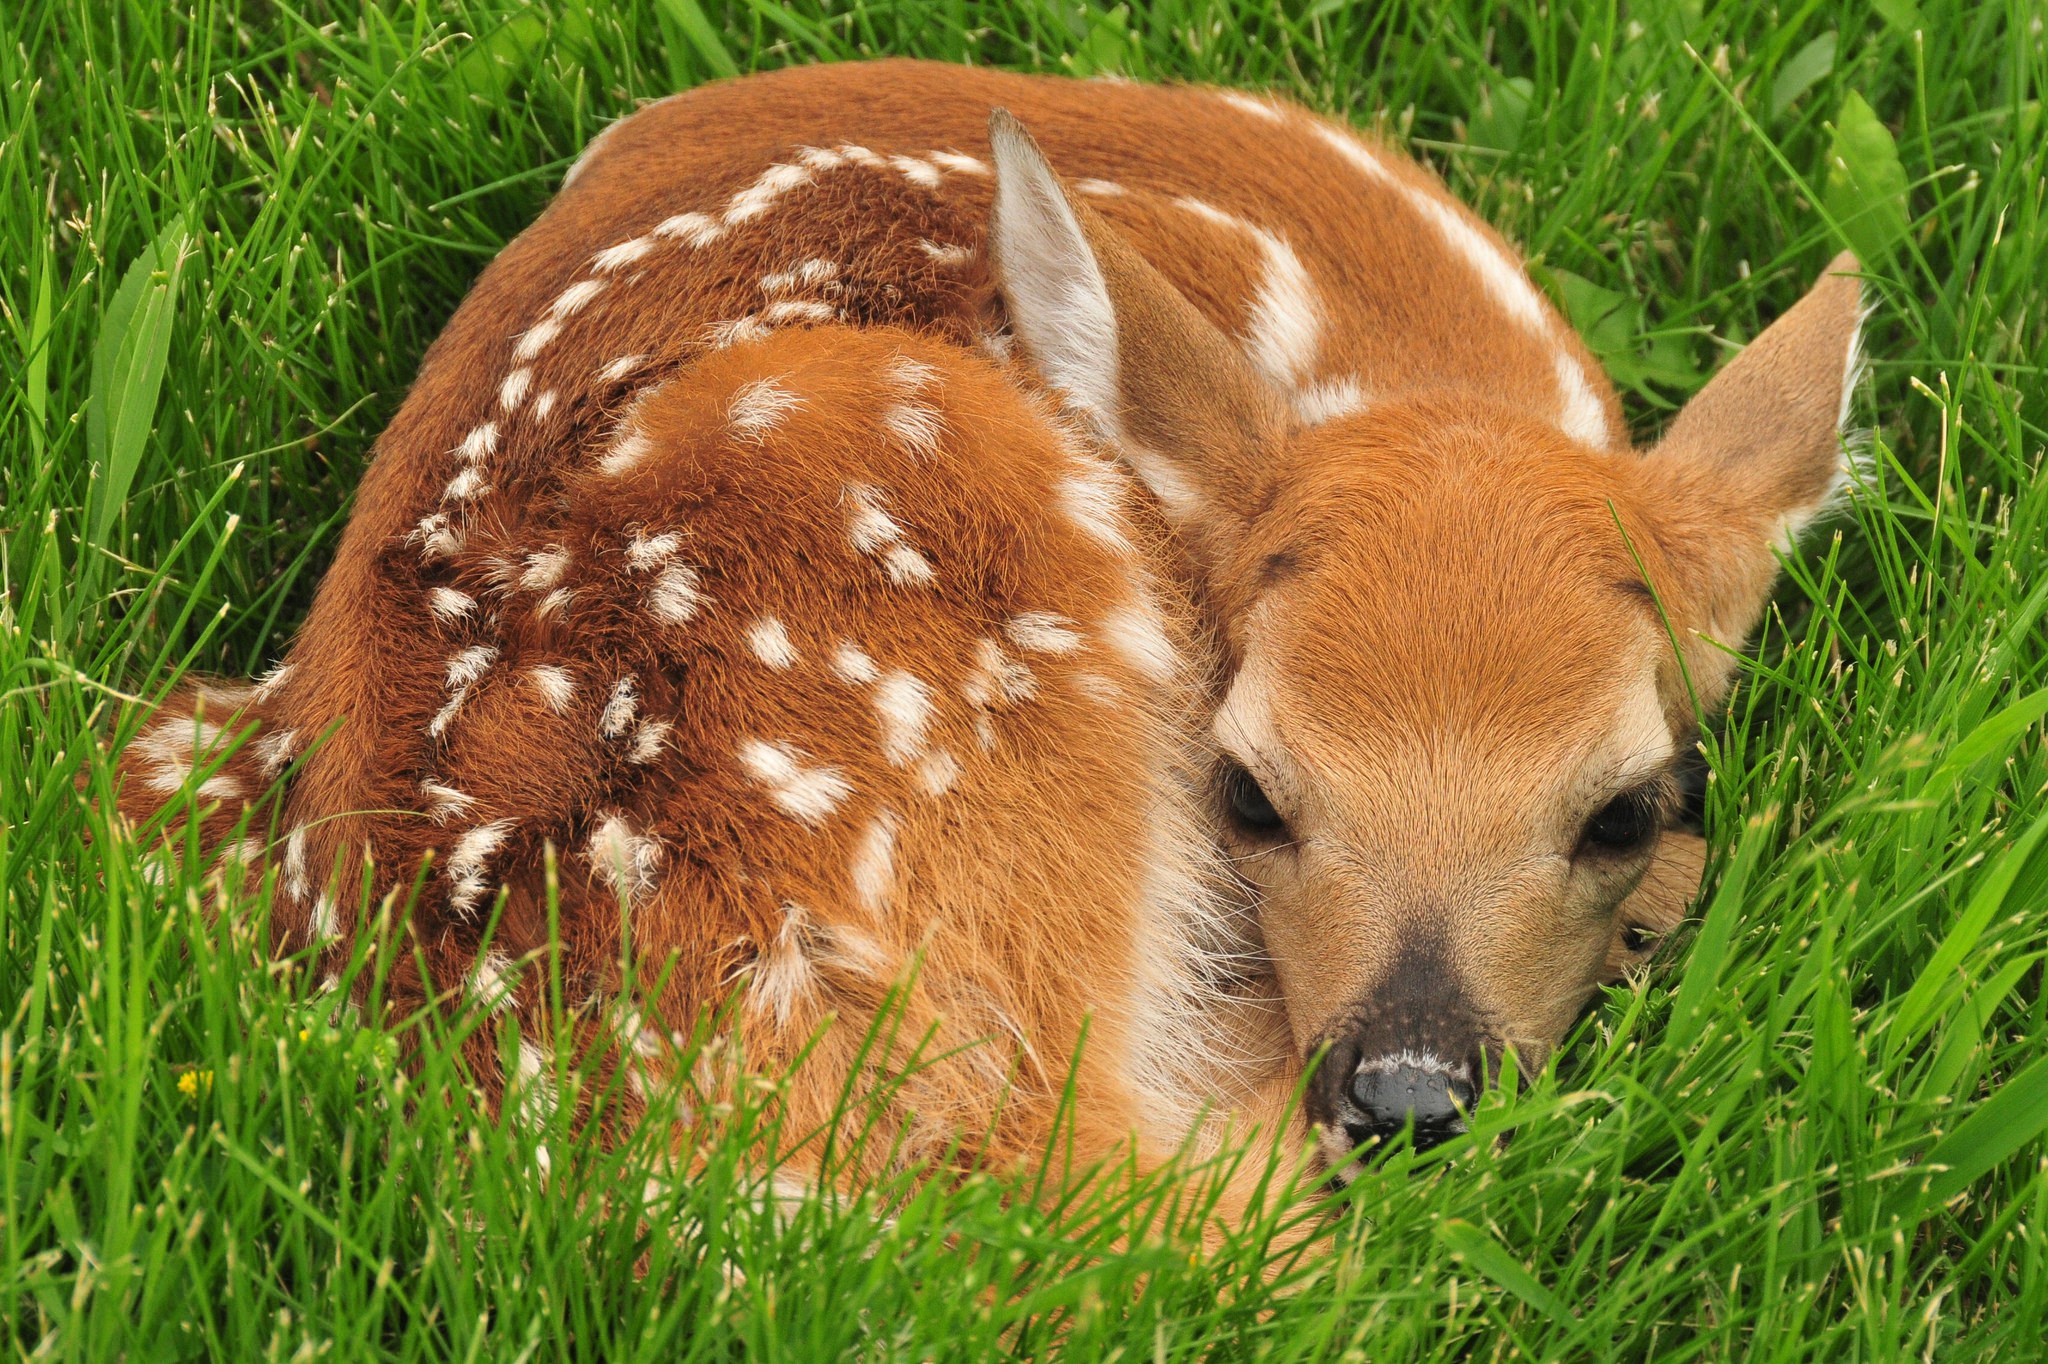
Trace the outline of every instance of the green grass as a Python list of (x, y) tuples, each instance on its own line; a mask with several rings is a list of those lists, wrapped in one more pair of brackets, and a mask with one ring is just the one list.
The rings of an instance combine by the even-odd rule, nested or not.
[[(2048, 478), (2043, 477), (2044, 35), (2030, 0), (1593, 5), (1172, 0), (1136, 11), (1030, 0), (722, 6), (691, 1), (35, 0), (0, 8), (0, 934), (0, 1331), (10, 1357), (519, 1359), (954, 1358), (1064, 1350), (1080, 1358), (2038, 1358), (2048, 1317), (2048, 752)], [(1642, 982), (1609, 992), (1548, 1074), (1483, 1110), (1477, 1138), (1366, 1177), (1322, 1228), (1323, 1255), (1269, 1268), (1277, 1211), (1207, 1258), (1164, 1240), (1119, 1250), (1119, 1228), (1185, 1187), (1106, 1180), (1057, 1209), (1025, 1209), (991, 1179), (909, 1195), (886, 1224), (866, 1205), (767, 1212), (738, 1153), (767, 1090), (730, 1118), (739, 1134), (641, 1210), (631, 1196), (661, 1165), (649, 1140), (610, 1152), (556, 1130), (543, 1183), (532, 1134), (480, 1111), (464, 1085), (451, 1022), (339, 1018), (301, 972), (263, 960), (263, 909), (186, 878), (158, 888), (105, 820), (109, 745), (184, 667), (245, 675), (279, 655), (334, 547), (357, 478), (427, 345), (481, 266), (540, 209), (581, 143), (636, 102), (729, 71), (886, 52), (1283, 90), (1404, 141), (1524, 247), (1623, 383), (1644, 440), (1726, 352), (1790, 302), (1844, 241), (1864, 249), (1879, 298), (1856, 420), (1874, 428), (1874, 486), (1798, 553), (1716, 748), (1708, 818), (1715, 856), (1697, 923)]]

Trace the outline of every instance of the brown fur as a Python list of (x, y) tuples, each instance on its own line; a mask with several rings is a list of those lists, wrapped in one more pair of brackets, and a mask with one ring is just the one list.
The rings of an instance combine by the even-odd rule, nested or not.
[[(779, 1067), (835, 1017), (786, 1100), (796, 1132), (826, 1121), (875, 1012), (916, 967), (900, 1032), (950, 1054), (917, 1074), (890, 1113), (913, 1158), (966, 1131), (997, 1161), (1041, 1150), (1082, 1029), (1077, 1150), (1168, 1149), (1209, 1108), (1269, 1123), (1317, 1048), (1357, 1037), (1539, 1055), (1631, 959), (1623, 931), (1676, 924), (1703, 860), (1698, 838), (1673, 830), (1623, 858), (1580, 858), (1577, 831), (1646, 743), (1665, 775), (1696, 721), (1679, 657), (1708, 708), (1726, 691), (1725, 657), (1694, 632), (1739, 641), (1771, 583), (1773, 540), (1820, 508), (1840, 464), (1835, 429), (1859, 307), (1854, 280), (1830, 278), (1717, 379), (1646, 458), (1628, 451), (1612, 389), (1497, 240), (1417, 166), (1296, 109), (1170, 90), (885, 62), (754, 76), (663, 101), (604, 134), (553, 205), (478, 279), (384, 439), (287, 670), (254, 690), (193, 688), (171, 701), (126, 757), (125, 812), (149, 819), (221, 722), (253, 734), (218, 774), (207, 846), (283, 771), (280, 847), (241, 852), (278, 872), (277, 948), (346, 956), (364, 853), (379, 896), (429, 877), (391, 981), (397, 1004), (469, 999), (539, 1020), (549, 859), (558, 862), (561, 950), (585, 1045), (620, 1017), (645, 1026), (642, 1063), (660, 1073), (676, 1030), (744, 984), (737, 1024), (749, 1067)], [(1019, 312), (1032, 232), (1084, 276), (1092, 259), (1115, 320), (1114, 357), (1062, 356), (1060, 322)], [(1066, 186), (995, 210), (987, 120), (998, 104), (1022, 118)], [(1230, 762), (1253, 770), (1290, 826), (1278, 844), (1234, 830), (1214, 783)], [(1421, 951), (1459, 1024), (1436, 1027), (1427, 997), (1386, 1004)], [(1050, 393), (1036, 372), (1101, 361), (1108, 399)], [(1005, 177), (1035, 165), (1028, 138), (1006, 126)], [(1675, 656), (1636, 567), (1638, 555), (1680, 636)], [(1326, 1153), (1341, 1160), (1341, 1122), (1311, 1099)], [(478, 953), (502, 892), (487, 970)]]

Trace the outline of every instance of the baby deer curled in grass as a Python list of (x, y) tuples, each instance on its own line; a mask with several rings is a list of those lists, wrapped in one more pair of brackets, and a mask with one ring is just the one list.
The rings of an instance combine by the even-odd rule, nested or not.
[[(1848, 256), (1693, 399), (1654, 448), (1632, 449), (1610, 384), (1501, 239), (1400, 154), (1293, 105), (1216, 90), (1076, 82), (896, 61), (750, 76), (661, 101), (603, 133), (545, 213), (489, 266), (434, 347), (376, 454), (335, 560), (285, 664), (255, 686), (194, 685), (169, 699), (125, 752), (123, 809), (139, 823), (194, 786), (209, 810), (197, 846), (275, 877), (275, 948), (346, 961), (363, 897), (426, 882), (384, 989), (400, 1004), (442, 999), (526, 1021), (517, 1070), (542, 1073), (550, 858), (557, 868), (560, 965), (582, 1047), (629, 1019), (616, 1062), (641, 1096), (673, 1061), (675, 1031), (739, 990), (731, 1025), (749, 1067), (772, 1070), (818, 1039), (781, 1099), (794, 1132), (827, 1123), (885, 1003), (933, 1057), (894, 1091), (874, 1161), (934, 1158), (960, 1133), (977, 1160), (1028, 1160), (1046, 1148), (1073, 1057), (1073, 1151), (1157, 1159), (1215, 1121), (1277, 1126), (1312, 1059), (1303, 1134), (1337, 1180), (1375, 1139), (1443, 1140), (1490, 1072), (1541, 1061), (1593, 994), (1679, 919), (1702, 869), (1701, 839), (1674, 826), (1701, 709), (1716, 707), (1776, 574), (1775, 553), (1838, 494), (1861, 303)], [(275, 801), (277, 838), (222, 847), (245, 802)], [(518, 1085), (481, 1037), (475, 1059), (490, 1086)]]

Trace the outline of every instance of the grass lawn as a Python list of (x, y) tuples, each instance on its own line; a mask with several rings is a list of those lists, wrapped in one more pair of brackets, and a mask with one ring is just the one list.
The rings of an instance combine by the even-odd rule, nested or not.
[[(2039, 0), (1569, 3), (946, 0), (718, 4), (665, 0), (20, 0), (0, 8), (0, 1316), (7, 1358), (928, 1359), (1065, 1352), (1081, 1358), (2039, 1358), (2048, 1348), (2048, 745), (2048, 549), (2045, 45)], [(1383, 132), (1423, 157), (1519, 244), (1620, 382), (1641, 441), (1847, 243), (1863, 252), (1877, 305), (1853, 421), (1872, 430), (1868, 482), (1850, 510), (1800, 546), (1712, 754), (1709, 882), (1693, 923), (1643, 980), (1607, 992), (1546, 1075), (1484, 1103), (1475, 1137), (1362, 1178), (1340, 1209), (1280, 1208), (1207, 1255), (1171, 1235), (1124, 1249), (1119, 1230), (1196, 1185), (1106, 1178), (1058, 1208), (1022, 1208), (991, 1178), (851, 1205), (817, 1201), (777, 1214), (732, 1141), (687, 1180), (663, 1179), (655, 1140), (617, 1149), (492, 1118), (471, 1099), (456, 1056), (461, 1020), (344, 1018), (301, 969), (262, 960), (262, 902), (218, 904), (217, 886), (141, 857), (107, 825), (108, 749), (184, 668), (251, 675), (280, 655), (331, 553), (374, 439), (471, 278), (541, 208), (582, 144), (638, 101), (735, 71), (880, 53), (1048, 70), (1207, 80), (1280, 91)], [(1275, 1264), (1278, 1228), (1307, 1218), (1322, 1253)]]

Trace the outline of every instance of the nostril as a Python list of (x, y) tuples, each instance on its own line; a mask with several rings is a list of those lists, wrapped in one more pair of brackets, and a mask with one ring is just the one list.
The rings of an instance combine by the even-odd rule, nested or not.
[(1364, 1062), (1350, 1079), (1350, 1096), (1363, 1121), (1346, 1129), (1356, 1136), (1384, 1139), (1398, 1134), (1413, 1121), (1415, 1148), (1423, 1150), (1465, 1130), (1461, 1112), (1471, 1104), (1473, 1085), (1444, 1068), (1383, 1060)]

